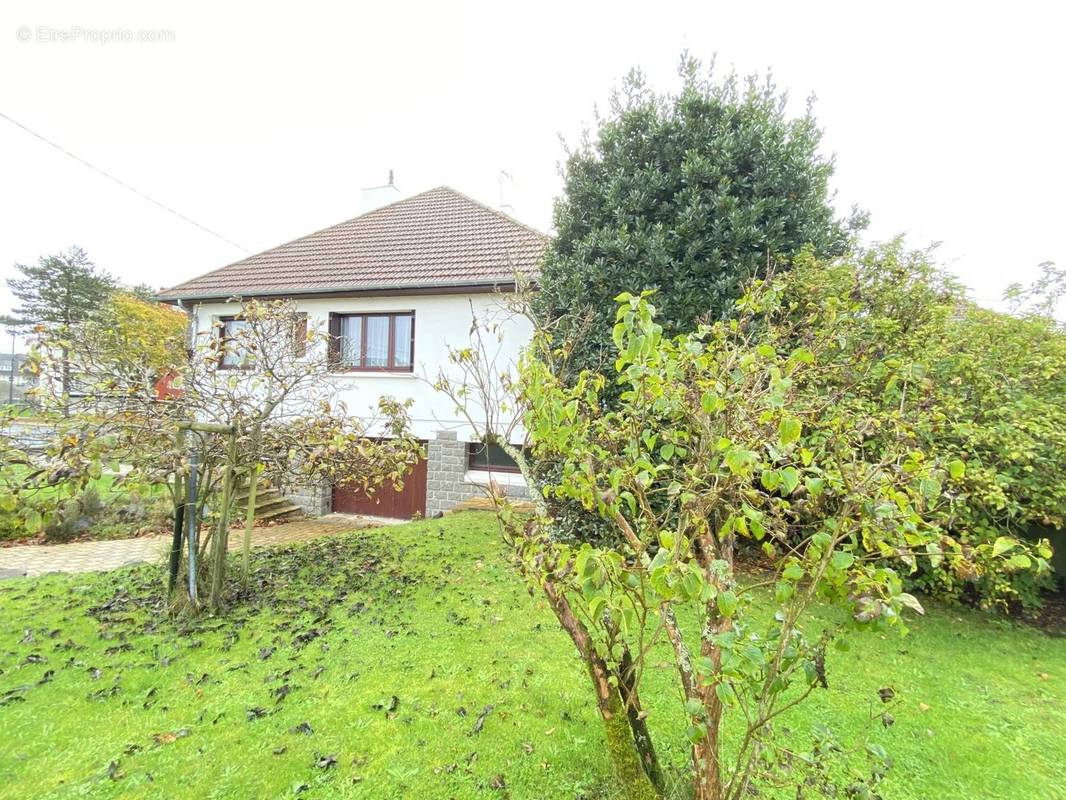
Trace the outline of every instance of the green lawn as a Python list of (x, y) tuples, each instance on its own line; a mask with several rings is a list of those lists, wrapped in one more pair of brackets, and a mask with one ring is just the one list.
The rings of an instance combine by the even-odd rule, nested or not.
[[(157, 568), (141, 567), (101, 576), (56, 576), (0, 582), (0, 797), (246, 798), (299, 797), (420, 798), (611, 798), (617, 796), (580, 664), (544, 606), (525, 592), (503, 557), (489, 515), (471, 513), (322, 540), (312, 545), (256, 552), (254, 600), (239, 601), (226, 617), (177, 622), (162, 616)], [(902, 698), (894, 726), (871, 731), (894, 759), (884, 798), (1061, 798), (1066, 757), (1066, 641), (960, 610), (932, 608), (907, 637), (855, 637), (850, 650), (830, 657), (828, 691), (821, 691), (784, 722), (797, 736), (822, 719), (849, 739), (878, 708), (877, 689), (890, 684)], [(643, 691), (663, 762), (683, 764), (686, 750), (677, 702), (668, 691), (669, 667), (664, 663), (649, 673)]]

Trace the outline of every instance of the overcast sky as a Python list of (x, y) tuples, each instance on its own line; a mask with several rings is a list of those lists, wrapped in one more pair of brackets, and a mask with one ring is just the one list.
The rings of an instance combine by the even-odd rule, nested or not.
[[(941, 257), (985, 303), (993, 304), (1008, 283), (1032, 277), (1040, 261), (1066, 262), (1062, 225), (1066, 217), (1063, 85), (1066, 69), (1062, 14), (1055, 3), (755, 2), (641, 3), (320, 3), (4, 2), (0, 9), (0, 112), (251, 252), (258, 251), (358, 214), (361, 188), (383, 182), (390, 168), (408, 195), (444, 183), (492, 205), (500, 204), (499, 171), (514, 175), (511, 202), (519, 219), (546, 230), (559, 186), (560, 135), (572, 142), (627, 69), (640, 65), (657, 88), (673, 89), (681, 50), (743, 72), (771, 68), (798, 108), (814, 92), (826, 152), (836, 156), (835, 188), (842, 213), (855, 202), (872, 212), (871, 239), (906, 233), (915, 246), (942, 241)], [(168, 286), (237, 259), (245, 253), (162, 210), (0, 118), (0, 278), (11, 277), (15, 264), (77, 244), (124, 282)], [(135, 39), (140, 35), (172, 41), (99, 41), (114, 28)], [(11, 306), (10, 293), (0, 287), (0, 314)]]

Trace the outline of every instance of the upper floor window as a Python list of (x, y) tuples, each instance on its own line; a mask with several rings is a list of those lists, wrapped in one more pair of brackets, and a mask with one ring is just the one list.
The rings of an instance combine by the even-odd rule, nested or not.
[(237, 317), (230, 316), (218, 318), (218, 342), (220, 350), (219, 367), (223, 369), (243, 369), (249, 367), (250, 354), (247, 349), (241, 342), (240, 332), (248, 327), (248, 322)]
[[(215, 318), (216, 336), (216, 346), (218, 350), (218, 364), (220, 369), (250, 369), (254, 367), (250, 345), (252, 340), (269, 340), (273, 342), (276, 338), (272, 327), (268, 325), (254, 332), (249, 330), (249, 322), (238, 316), (223, 316)], [(280, 334), (283, 339), (287, 338), (292, 350), (292, 355), (299, 358), (306, 355), (308, 328), (308, 318), (306, 313), (298, 312), (282, 322)]]
[(348, 370), (413, 371), (414, 329), (414, 312), (395, 312), (391, 313), (330, 314), (330, 341), (332, 357), (338, 368)]

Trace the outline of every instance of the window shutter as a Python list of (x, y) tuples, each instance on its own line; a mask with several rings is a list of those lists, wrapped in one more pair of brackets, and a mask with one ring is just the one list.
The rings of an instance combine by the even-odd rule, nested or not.
[(212, 340), (213, 346), (216, 351), (215, 361), (218, 368), (223, 368), (224, 364), (225, 348), (225, 321), (222, 317), (212, 316), (212, 324), (214, 333)]
[(306, 355), (308, 325), (308, 317), (307, 313), (301, 312), (296, 315), (294, 330), (294, 345), (296, 357), (302, 357)]
[(330, 313), (328, 327), (329, 334), (328, 349), (329, 365), (335, 369), (339, 368), (340, 360), (340, 338), (341, 320), (339, 315), (334, 313)]

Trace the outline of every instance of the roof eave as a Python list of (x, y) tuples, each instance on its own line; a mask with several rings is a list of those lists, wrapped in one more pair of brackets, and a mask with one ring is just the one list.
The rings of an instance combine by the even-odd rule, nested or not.
[(200, 303), (212, 301), (225, 302), (235, 297), (262, 299), (280, 299), (292, 297), (303, 297), (307, 298), (324, 297), (402, 295), (508, 292), (517, 289), (517, 279), (513, 278), (483, 279), (423, 284), (386, 284), (353, 286), (347, 285), (328, 287), (258, 290), (242, 292), (185, 292), (178, 290), (157, 293), (154, 298), (162, 303), (177, 304), (189, 301)]

